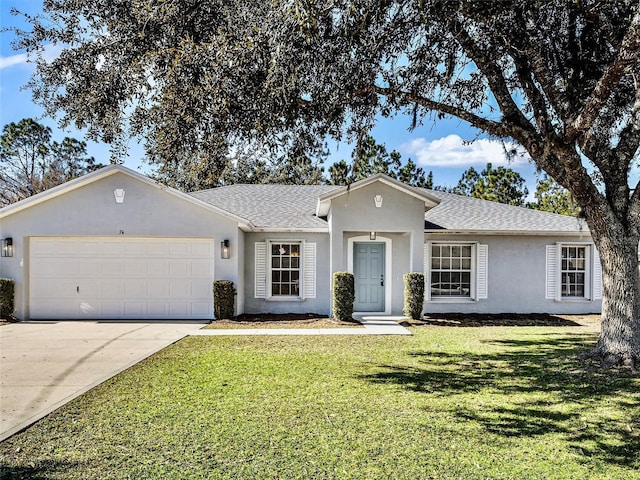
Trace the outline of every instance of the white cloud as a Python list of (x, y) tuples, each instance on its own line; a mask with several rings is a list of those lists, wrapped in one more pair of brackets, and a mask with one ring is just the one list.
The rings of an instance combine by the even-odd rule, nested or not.
[[(15, 66), (25, 65), (29, 65), (31, 60), (35, 60), (36, 56), (25, 53), (20, 53), (15, 55), (4, 57), (0, 56), (0, 70), (1, 70)], [(42, 48), (42, 58), (47, 62), (51, 62), (59, 56), (64, 47), (61, 45), (48, 44)]]
[(25, 52), (20, 54), (12, 55), (13, 56), (4, 57), (0, 56), (0, 70), (14, 66), (19, 65), (26, 64), (28, 61), (28, 56)]
[[(502, 142), (498, 140), (480, 139), (467, 144), (459, 135), (451, 134), (445, 137), (429, 141), (422, 137), (403, 144), (399, 148), (401, 152), (415, 157), (418, 164), (422, 166), (433, 167), (449, 167), (456, 168), (474, 165), (483, 166), (490, 162), (495, 166), (509, 164), (505, 155), (505, 147), (509, 150), (516, 148), (516, 144)], [(529, 159), (528, 155), (522, 156), (518, 154), (509, 165), (526, 164)], [(522, 148), (518, 146), (518, 152), (523, 152)]]

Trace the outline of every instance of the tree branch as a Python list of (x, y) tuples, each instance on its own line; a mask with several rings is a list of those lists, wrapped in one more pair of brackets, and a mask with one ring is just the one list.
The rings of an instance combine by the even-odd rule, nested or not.
[(488, 81), (490, 89), (497, 101), (504, 116), (521, 127), (527, 126), (531, 128), (531, 124), (526, 118), (512, 97), (503, 75), (504, 70), (497, 65), (476, 43), (471, 37), (459, 21), (454, 20), (453, 24), (456, 30), (453, 34), (458, 42), (465, 51), (468, 57), (472, 60)]
[(591, 93), (582, 110), (573, 123), (567, 130), (567, 138), (572, 143), (580, 134), (589, 129), (595, 120), (599, 112), (603, 107), (622, 77), (632, 65), (637, 64), (640, 51), (640, 7), (638, 7), (635, 14), (632, 19), (626, 34), (621, 44), (616, 60), (609, 65)]
[(472, 113), (464, 109), (432, 100), (409, 92), (395, 91), (391, 91), (390, 89), (374, 85), (355, 92), (356, 96), (373, 93), (387, 97), (397, 97), (406, 103), (414, 103), (431, 110), (454, 116), (468, 122), (472, 125), (493, 135), (500, 137), (514, 137), (519, 129), (519, 127), (487, 119)]

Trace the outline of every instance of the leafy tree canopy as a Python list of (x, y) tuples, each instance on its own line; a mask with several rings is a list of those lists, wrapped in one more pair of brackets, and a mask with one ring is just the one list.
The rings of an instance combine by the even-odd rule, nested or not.
[(558, 214), (574, 216), (579, 216), (580, 210), (570, 193), (547, 175), (542, 174), (538, 179), (535, 194), (536, 202), (529, 203), (527, 206), (534, 209)]
[(401, 181), (406, 184), (418, 187), (433, 188), (433, 175), (431, 171), (426, 177), (425, 172), (410, 159), (403, 165), (400, 153), (394, 150), (389, 154), (384, 144), (378, 144), (372, 136), (366, 134), (360, 141), (352, 153), (352, 161), (349, 165), (344, 159), (335, 163), (329, 169), (328, 183), (335, 185), (346, 185), (379, 173), (383, 173)]
[(499, 166), (497, 169), (493, 168), (491, 163), (488, 163), (486, 168), (478, 173), (472, 166), (464, 172), (457, 186), (451, 189), (452, 193), (518, 206), (524, 206), (528, 191), (525, 185), (525, 179), (518, 173), (512, 169)]
[(87, 155), (85, 142), (72, 138), (66, 137), (59, 143), (51, 139), (51, 129), (38, 123), (29, 117), (18, 122), (4, 125), (0, 139), (0, 207), (5, 206), (28, 197), (85, 174), (102, 166), (95, 163), (94, 158)]
[(640, 187), (628, 175), (638, 168), (640, 137), (640, 5), (637, 0), (506, 0), (498, 2), (461, 0), (380, 1), (336, 0), (332, 2), (215, 0), (156, 1), (74, 0), (46, 0), (44, 15), (28, 19), (34, 28), (23, 34), (17, 46), (33, 51), (52, 41), (67, 46), (58, 59), (48, 63), (41, 59), (30, 85), (35, 95), (52, 115), (62, 112), (61, 122), (88, 129), (90, 136), (111, 142), (130, 135), (144, 136), (151, 160), (162, 163), (201, 151), (226, 153), (229, 145), (253, 138), (285, 150), (295, 143), (312, 150), (325, 137), (360, 139), (374, 124), (378, 114), (410, 113), (415, 125), (432, 115), (457, 117), (495, 137), (514, 139), (527, 150), (534, 162), (571, 193), (582, 210), (602, 259), (604, 276), (603, 329), (595, 352), (607, 364), (640, 362), (640, 279), (637, 262), (640, 233)]

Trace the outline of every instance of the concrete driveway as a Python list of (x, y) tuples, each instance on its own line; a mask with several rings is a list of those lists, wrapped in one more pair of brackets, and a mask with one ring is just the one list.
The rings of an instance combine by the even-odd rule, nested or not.
[(101, 322), (68, 321), (64, 322), (23, 322), (0, 326), (0, 442), (48, 414), (60, 406), (156, 352), (202, 327), (202, 323), (184, 322)]

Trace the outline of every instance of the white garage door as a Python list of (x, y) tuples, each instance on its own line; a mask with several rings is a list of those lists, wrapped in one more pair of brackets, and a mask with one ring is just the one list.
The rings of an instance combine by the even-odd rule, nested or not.
[(214, 243), (212, 239), (178, 238), (72, 237), (32, 237), (30, 244), (30, 317), (35, 319), (213, 319), (212, 293)]

